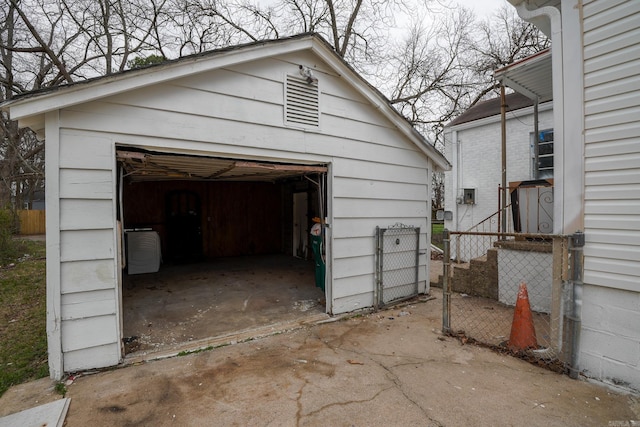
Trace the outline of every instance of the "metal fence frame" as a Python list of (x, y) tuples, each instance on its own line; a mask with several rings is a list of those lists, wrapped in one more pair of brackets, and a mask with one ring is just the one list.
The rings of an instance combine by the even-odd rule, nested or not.
[[(579, 232), (571, 236), (543, 234), (467, 232), (452, 232), (444, 229), (443, 288), (443, 318), (442, 329), (443, 333), (482, 344), (529, 358), (539, 364), (545, 364), (555, 368), (559, 367), (575, 379), (576, 376), (577, 335), (580, 327), (575, 295), (576, 287), (581, 286), (582, 270), (582, 247), (584, 243), (584, 234)], [(488, 259), (488, 250), (494, 246), (499, 246), (507, 242), (525, 242), (529, 241), (551, 240), (551, 280), (549, 310), (541, 315), (549, 321), (545, 328), (547, 349), (514, 350), (506, 341), (498, 345), (490, 339), (485, 339), (484, 331), (474, 335), (481, 328), (471, 327), (472, 332), (456, 329), (461, 324), (469, 325), (474, 322), (483, 322), (482, 311), (475, 312), (458, 324), (456, 316), (461, 317), (463, 312), (459, 307), (452, 310), (453, 285), (460, 286), (459, 281), (455, 285), (452, 275), (453, 263), (466, 261), (470, 265), (471, 259), (460, 260), (460, 253), (468, 252), (470, 257), (485, 252), (484, 259)], [(494, 300), (482, 296), (459, 293), (455, 296), (458, 307), (466, 300), (484, 301), (486, 305), (496, 305), (482, 308), (499, 311), (502, 316), (514, 308), (499, 299)], [(474, 239), (487, 242), (484, 248), (461, 248), (463, 239)], [(526, 259), (532, 263), (536, 262), (534, 254), (523, 251), (519, 259)], [(484, 320), (488, 324), (481, 326), (490, 329), (493, 327), (504, 331), (504, 326), (495, 326)], [(517, 272), (513, 276), (522, 274), (518, 269), (523, 267), (509, 265)], [(498, 293), (502, 284), (496, 283)], [(540, 353), (544, 363), (540, 363)], [(452, 326), (452, 318), (456, 324)]]
[[(376, 227), (376, 272), (375, 276), (376, 282), (374, 290), (374, 307), (378, 309), (387, 305), (412, 298), (418, 295), (420, 242), (420, 227), (397, 223), (386, 228)], [(401, 283), (394, 283), (386, 278), (393, 272), (400, 272)], [(404, 291), (409, 290), (394, 298), (392, 294), (394, 287), (396, 290), (401, 287), (405, 288)], [(385, 251), (389, 246), (390, 241), (398, 247), (398, 251)], [(388, 294), (392, 296), (387, 298)]]

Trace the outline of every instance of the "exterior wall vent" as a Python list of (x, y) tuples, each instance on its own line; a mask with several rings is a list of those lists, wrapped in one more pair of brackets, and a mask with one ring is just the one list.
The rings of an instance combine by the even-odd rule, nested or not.
[(287, 75), (285, 85), (285, 124), (297, 127), (306, 127), (319, 128), (319, 91), (318, 82), (308, 83), (306, 79), (297, 76)]

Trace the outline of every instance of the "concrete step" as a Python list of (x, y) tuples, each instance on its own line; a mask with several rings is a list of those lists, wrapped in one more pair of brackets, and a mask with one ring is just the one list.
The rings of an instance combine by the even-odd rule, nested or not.
[[(497, 249), (492, 248), (488, 250), (486, 255), (474, 259), (467, 263), (456, 264), (452, 263), (450, 284), (452, 291), (490, 298), (497, 299), (498, 289), (497, 254)], [(437, 283), (431, 286), (442, 288), (443, 284), (443, 275), (439, 275)]]

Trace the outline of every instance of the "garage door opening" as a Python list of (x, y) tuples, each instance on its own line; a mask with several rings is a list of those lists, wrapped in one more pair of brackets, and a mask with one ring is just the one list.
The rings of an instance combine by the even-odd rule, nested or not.
[(120, 174), (119, 195), (119, 219), (122, 230), (122, 328), (125, 353), (128, 358), (150, 353), (178, 351), (201, 346), (220, 337), (245, 336), (249, 331), (326, 315), (324, 283), (317, 283), (317, 265), (325, 264), (315, 259), (310, 232), (314, 218), (324, 218), (326, 214), (326, 165), (307, 165), (275, 163), (154, 152), (119, 146), (117, 153)]

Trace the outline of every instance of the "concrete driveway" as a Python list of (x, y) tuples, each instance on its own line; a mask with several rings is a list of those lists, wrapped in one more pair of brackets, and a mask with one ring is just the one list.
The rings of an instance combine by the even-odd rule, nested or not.
[[(66, 422), (66, 426), (303, 426), (605, 426), (632, 425), (631, 420), (640, 420), (640, 401), (638, 396), (620, 394), (604, 387), (558, 374), (517, 359), (471, 345), (461, 345), (458, 340), (440, 335), (442, 301), (438, 290), (433, 289), (436, 299), (329, 323), (310, 326), (204, 352), (141, 364), (79, 377), (67, 387), (71, 403)], [(58, 398), (49, 379), (11, 388), (0, 401), (0, 416)]]

